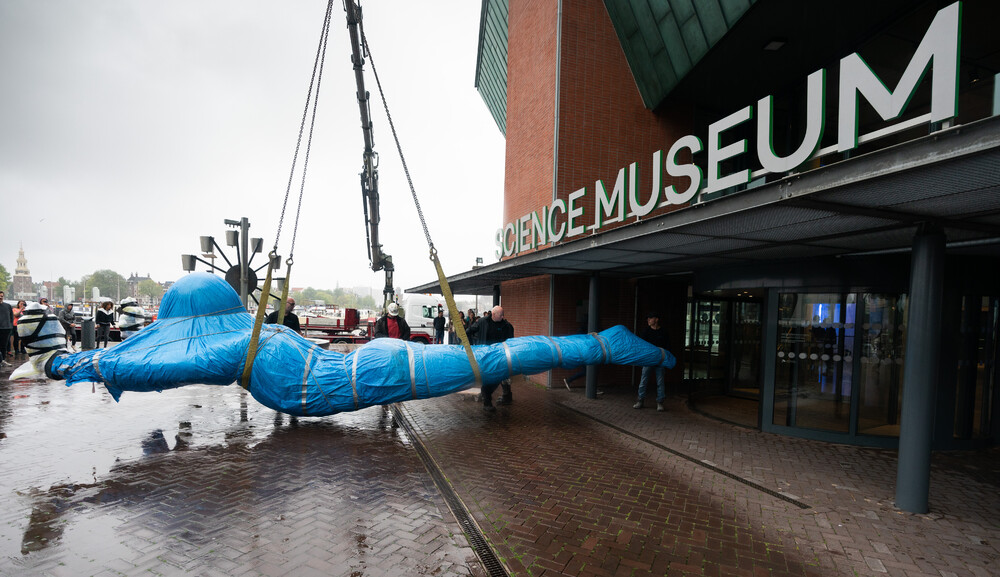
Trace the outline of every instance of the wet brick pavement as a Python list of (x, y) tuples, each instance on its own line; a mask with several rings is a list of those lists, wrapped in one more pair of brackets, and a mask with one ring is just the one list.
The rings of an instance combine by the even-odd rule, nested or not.
[[(515, 379), (515, 404), (486, 415), (467, 393), (324, 418), (290, 420), (260, 406), (237, 387), (192, 386), (163, 393), (125, 394), (117, 405), (103, 389), (50, 383), (7, 383), (4, 370), (0, 382), (0, 575), (486, 575), (414, 448), (416, 442), (429, 454), (511, 575), (676, 575), (765, 577), (865, 575), (977, 577), (1000, 574), (1000, 453), (996, 450), (934, 456), (930, 515), (908, 515), (892, 508), (895, 453), (775, 436), (715, 421), (687, 410), (682, 399), (670, 399), (667, 413), (631, 410), (631, 392), (611, 386), (599, 401), (586, 400), (580, 391), (549, 390)], [(392, 418), (399, 416), (416, 435), (412, 440)]]
[(76, 386), (68, 388), (59, 383), (10, 383), (4, 370), (0, 384), (0, 575), (196, 575), (200, 576), (419, 575), (486, 575), (403, 431), (393, 424), (391, 411), (381, 407), (320, 419), (290, 420), (260, 406), (238, 387), (191, 386), (162, 393), (125, 393), (117, 405), (102, 387)]
[(492, 415), (479, 414), (469, 395), (456, 395), (423, 403), (406, 403), (401, 409), (512, 573), (523, 575), (583, 575), (812, 576), (871, 575), (960, 577), (1000, 575), (1000, 450), (935, 456), (931, 484), (931, 515), (910, 515), (892, 507), (897, 457), (894, 452), (828, 444), (768, 434), (720, 422), (689, 411), (681, 399), (671, 399), (666, 413), (632, 409), (633, 395), (628, 389), (612, 387), (597, 401), (586, 400), (580, 390), (546, 390), (519, 379), (515, 381), (515, 404)]

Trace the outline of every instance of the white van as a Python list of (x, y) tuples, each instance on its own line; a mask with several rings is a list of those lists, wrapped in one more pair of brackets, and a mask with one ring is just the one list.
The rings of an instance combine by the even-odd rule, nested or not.
[(433, 320), (437, 317), (439, 308), (444, 311), (445, 318), (448, 319), (449, 313), (444, 298), (422, 294), (405, 294), (400, 303), (404, 317), (411, 330), (411, 341), (423, 342), (427, 344), (433, 343), (435, 334)]

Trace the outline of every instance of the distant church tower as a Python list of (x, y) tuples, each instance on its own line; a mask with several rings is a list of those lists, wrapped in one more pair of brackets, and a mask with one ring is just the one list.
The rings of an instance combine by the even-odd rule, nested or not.
[(17, 265), (13, 276), (12, 293), (13, 298), (33, 300), (36, 295), (34, 291), (32, 281), (25, 256), (24, 256), (23, 243), (20, 248), (17, 260)]

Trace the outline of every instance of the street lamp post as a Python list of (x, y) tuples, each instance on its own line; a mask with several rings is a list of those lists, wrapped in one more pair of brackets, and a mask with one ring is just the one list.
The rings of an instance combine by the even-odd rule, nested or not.
[[(181, 256), (183, 270), (190, 272), (195, 269), (197, 261), (223, 273), (227, 282), (237, 291), (244, 306), (249, 308), (249, 300), (252, 296), (252, 291), (257, 288), (257, 279), (256, 272), (268, 264), (266, 263), (257, 269), (250, 268), (253, 257), (263, 249), (263, 238), (249, 238), (248, 233), (250, 225), (247, 217), (237, 220), (225, 219), (223, 223), (235, 229), (225, 231), (227, 245), (237, 249), (236, 263), (232, 263), (212, 236), (200, 236), (201, 252), (204, 257), (209, 258), (211, 263), (195, 255), (186, 254)], [(224, 270), (214, 264), (215, 259), (222, 256), (229, 268)]]

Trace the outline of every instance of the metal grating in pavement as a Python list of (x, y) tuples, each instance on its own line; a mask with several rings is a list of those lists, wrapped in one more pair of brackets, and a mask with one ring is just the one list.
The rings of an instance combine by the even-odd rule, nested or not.
[(762, 492), (792, 504), (802, 509), (810, 509), (811, 506), (798, 500), (763, 486), (713, 465), (636, 434), (628, 430), (567, 405), (560, 402), (558, 405), (565, 409), (599, 423), (631, 437), (677, 456)]
[(404, 429), (417, 453), (468, 539), (470, 545), (473, 549), (490, 577), (509, 577), (508, 572), (499, 560), (486, 540), (483, 534), (471, 517), (468, 511), (429, 453), (420, 439), (416, 434), (407, 418), (403, 414), (399, 402), (391, 405), (394, 422)]

